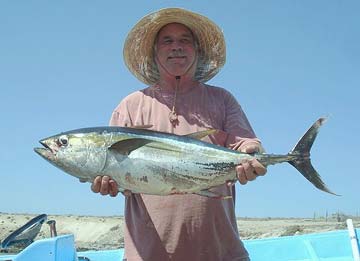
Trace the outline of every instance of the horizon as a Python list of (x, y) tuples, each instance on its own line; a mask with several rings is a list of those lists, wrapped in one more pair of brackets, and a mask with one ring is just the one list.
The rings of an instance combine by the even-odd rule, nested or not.
[[(325, 215), (316, 215), (319, 213), (316, 213), (312, 216), (286, 217), (276, 216), (252, 217), (254, 216), (236, 216), (237, 221), (238, 220), (242, 219), (257, 220), (265, 220), (288, 219), (304, 219), (309, 220), (307, 219), (316, 220), (332, 220), (337, 218), (337, 214), (338, 216), (343, 218), (356, 220), (360, 219), (360, 217), (359, 212), (355, 215), (339, 212), (338, 214), (337, 212), (331, 213), (327, 216), (325, 211)], [(124, 214), (106, 215), (101, 215), (103, 216), (95, 215), (75, 214), (65, 213), (61, 214), (41, 213), (13, 213), (1, 212), (0, 210), (0, 215), (12, 215), (31, 216), (35, 216), (43, 214), (47, 214), (45, 215), (50, 216), (57, 217), (55, 216), (74, 217), (90, 217), (99, 218), (104, 217), (115, 218), (119, 217), (120, 218), (124, 218)]]

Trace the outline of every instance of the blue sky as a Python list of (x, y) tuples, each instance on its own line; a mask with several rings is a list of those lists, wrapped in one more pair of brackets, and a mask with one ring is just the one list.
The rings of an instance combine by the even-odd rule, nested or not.
[(222, 28), (227, 42), (227, 63), (219, 74), (208, 83), (221, 86), (231, 91), (241, 104), (268, 153), (287, 153), (307, 129), (318, 117), (329, 116), (328, 122), (322, 127), (312, 151), (312, 162), (330, 189), (343, 196), (337, 197), (318, 191), (288, 164), (270, 166), (266, 176), (244, 186), (237, 185), (237, 199), (236, 212), (239, 217), (310, 217), (338, 211), (354, 215), (360, 214), (358, 157), (360, 124), (358, 119), (360, 110), (359, 100), (360, 74), (360, 2), (355, 0), (283, 1), (163, 1), (119, 1), (0, 1), (0, 98), (1, 134), (0, 165), (0, 212), (97, 215), (123, 215), (123, 195), (116, 198), (103, 197), (90, 191), (90, 184), (83, 184), (49, 164), (32, 151), (40, 139), (64, 131), (85, 127), (107, 125), (111, 112), (121, 99), (130, 93), (145, 86), (134, 77), (122, 63), (122, 46), (128, 32), (139, 19), (148, 13), (164, 7), (183, 7), (207, 16)]

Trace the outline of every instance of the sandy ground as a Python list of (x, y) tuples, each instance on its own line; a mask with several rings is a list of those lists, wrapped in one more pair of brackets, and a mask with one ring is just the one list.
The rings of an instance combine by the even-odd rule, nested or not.
[[(74, 234), (77, 248), (78, 250), (101, 249), (115, 249), (123, 246), (123, 230), (124, 222), (123, 217), (102, 217), (80, 216), (69, 216), (49, 215), (47, 220), (55, 220), (58, 235), (67, 234)], [(273, 237), (329, 231), (346, 229), (346, 225), (345, 218), (324, 220), (324, 218), (320, 219), (270, 218), (259, 219), (251, 218), (239, 218), (237, 224), (242, 239), (249, 239)], [(23, 225), (37, 215), (25, 214), (16, 214), (0, 213), (0, 240), (5, 239), (10, 233)], [(50, 237), (50, 229), (47, 224), (43, 224), (40, 232), (35, 240), (43, 238)], [(353, 220), (355, 228), (360, 228), (360, 218)]]

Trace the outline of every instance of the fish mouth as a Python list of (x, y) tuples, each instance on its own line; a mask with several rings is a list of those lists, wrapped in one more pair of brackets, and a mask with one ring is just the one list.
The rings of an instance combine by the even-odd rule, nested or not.
[(43, 141), (40, 141), (38, 142), (44, 146), (43, 148), (34, 148), (34, 151), (38, 154), (44, 158), (48, 160), (54, 160), (55, 156), (55, 152)]

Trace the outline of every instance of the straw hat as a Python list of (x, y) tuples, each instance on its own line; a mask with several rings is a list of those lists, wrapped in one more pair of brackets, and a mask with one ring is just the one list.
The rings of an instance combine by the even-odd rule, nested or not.
[(216, 75), (225, 63), (226, 55), (226, 50), (224, 37), (221, 29), (213, 22), (206, 17), (196, 13), (180, 8), (166, 8), (147, 15), (138, 22), (129, 33), (124, 45), (123, 54), (125, 63), (130, 71), (141, 81), (148, 85), (155, 84), (159, 79), (159, 73), (154, 58), (154, 44), (157, 33), (162, 27), (170, 23), (180, 23), (188, 27), (193, 33), (199, 45), (198, 62), (197, 68), (195, 74), (195, 78), (201, 82), (206, 82)]

